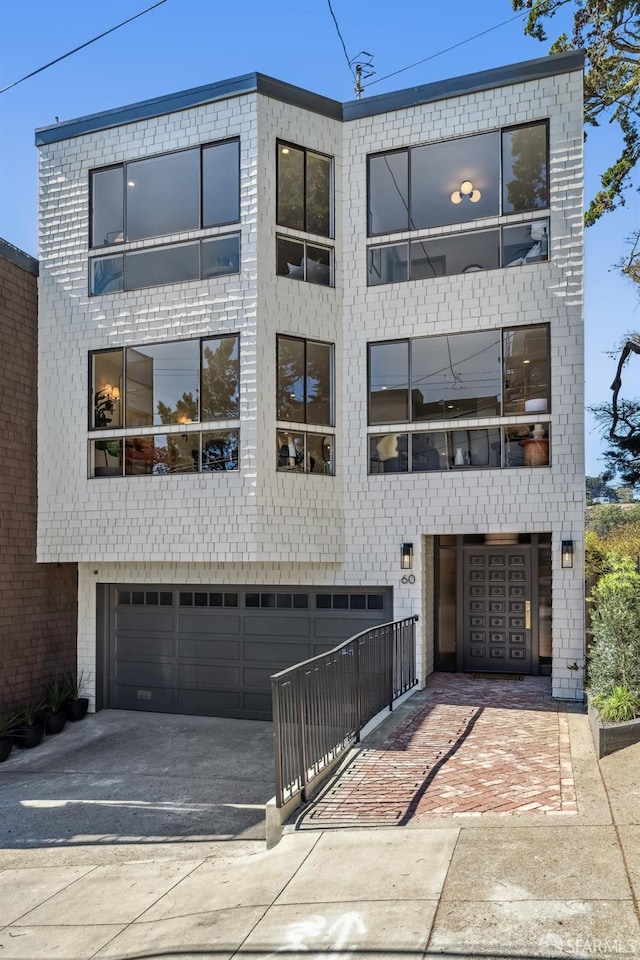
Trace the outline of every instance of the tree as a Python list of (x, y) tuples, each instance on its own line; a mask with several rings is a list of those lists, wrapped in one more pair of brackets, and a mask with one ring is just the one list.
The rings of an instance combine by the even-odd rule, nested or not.
[(604, 455), (606, 471), (604, 475), (608, 480), (618, 475), (623, 483), (633, 488), (640, 484), (640, 398), (626, 399), (620, 398), (619, 393), (622, 386), (622, 370), (632, 352), (640, 353), (640, 336), (635, 335), (627, 339), (621, 351), (616, 376), (612, 385), (612, 401), (596, 405), (589, 409), (608, 440), (608, 447)]
[(640, 0), (512, 0), (513, 10), (529, 10), (525, 33), (543, 42), (548, 40), (543, 21), (550, 20), (565, 7), (573, 13), (573, 28), (571, 36), (563, 33), (552, 43), (550, 54), (582, 49), (585, 53), (584, 107), (586, 124), (597, 128), (604, 119), (619, 126), (622, 139), (621, 153), (601, 176), (601, 188), (591, 201), (585, 215), (586, 226), (592, 225), (606, 212), (625, 204), (625, 193), (631, 188), (634, 169), (640, 158)]
[(592, 504), (596, 498), (602, 498), (614, 502), (619, 499), (616, 491), (608, 484), (607, 479), (603, 473), (595, 477), (586, 476), (586, 487), (587, 505)]
[(619, 504), (607, 504), (590, 508), (587, 514), (586, 527), (598, 535), (605, 543), (605, 548), (609, 549), (607, 540), (615, 530), (626, 525), (640, 522), (640, 505), (623, 509)]

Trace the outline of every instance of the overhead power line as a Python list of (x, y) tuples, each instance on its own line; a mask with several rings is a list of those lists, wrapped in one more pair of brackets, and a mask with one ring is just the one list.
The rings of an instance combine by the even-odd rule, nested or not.
[(327, 0), (330, 13), (335, 25), (336, 30), (341, 43), (348, 66), (351, 73), (353, 76), (353, 69), (352, 64), (347, 52), (346, 45), (342, 36), (337, 19), (334, 12), (332, 7), (331, 0)]
[(0, 95), (26, 80), (32, 77), (65, 59), (75, 53), (83, 49), (127, 24), (165, 3), (168, 0), (159, 0), (151, 6), (86, 42), (35, 70), (6, 86), (0, 90)]
[(505, 25), (519, 19), (523, 19), (528, 15), (528, 11), (519, 14), (463, 40), (458, 42), (423, 59), (377, 79), (365, 85), (366, 88), (374, 84), (390, 78), (440, 56), (489, 33)]

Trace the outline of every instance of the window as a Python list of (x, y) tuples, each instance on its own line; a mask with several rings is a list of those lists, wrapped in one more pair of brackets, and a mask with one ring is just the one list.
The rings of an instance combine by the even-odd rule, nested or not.
[(142, 289), (147, 287), (199, 279), (206, 279), (238, 273), (240, 269), (240, 234), (233, 234), (190, 242), (157, 247), (90, 259), (90, 292), (92, 296), (109, 293)]
[(486, 428), (448, 426), (438, 431), (371, 434), (369, 438), (369, 473), (441, 470), (469, 467), (544, 466), (549, 464), (550, 363), (548, 324), (369, 344), (369, 421), (370, 425), (457, 421), (517, 416), (520, 421), (508, 427), (497, 422)]
[(247, 592), (245, 598), (245, 605), (247, 608), (288, 609), (309, 609), (309, 599), (308, 594), (298, 594), (289, 592), (285, 593), (267, 593)]
[[(332, 426), (334, 422), (333, 401), (333, 364), (334, 348), (332, 344), (286, 336), (277, 336), (277, 382), (276, 413), (278, 421), (313, 426)], [(305, 431), (288, 427), (277, 430), (277, 470), (286, 472), (334, 475), (334, 436), (319, 432)]]
[[(329, 238), (333, 236), (333, 158), (301, 147), (277, 141), (277, 186), (276, 219), (278, 225), (290, 229)], [(326, 286), (333, 286), (333, 249), (307, 240), (278, 236), (276, 242), (276, 275)]]
[(124, 163), (114, 167), (93, 171), (91, 178), (91, 247), (97, 247), (238, 222), (240, 217), (239, 182), (239, 140), (231, 140)]
[(494, 427), (483, 429), (462, 429), (428, 432), (377, 434), (369, 435), (369, 474), (439, 471), (458, 471), (471, 468), (534, 467), (549, 465), (549, 423), (534, 423), (502, 428)]
[(501, 214), (522, 213), (547, 208), (549, 204), (548, 161), (548, 124), (543, 122), (377, 154), (369, 156), (368, 195), (368, 232), (369, 236), (455, 224)]
[(537, 220), (521, 224), (446, 236), (433, 239), (421, 239), (368, 247), (368, 286), (412, 280), (421, 280), (539, 262), (548, 260), (549, 242), (549, 220)]
[(288, 430), (277, 430), (277, 469), (282, 472), (305, 473), (311, 473), (334, 476), (334, 462), (333, 455), (335, 436)]
[(333, 355), (334, 349), (332, 344), (285, 336), (277, 336), (277, 419), (317, 425), (333, 425)]
[(277, 212), (276, 217), (278, 225), (291, 229), (303, 231), (325, 237), (333, 237), (333, 174), (332, 170), (333, 162), (331, 157), (296, 146), (278, 141), (277, 146)]
[(535, 325), (496, 330), (369, 344), (369, 424), (415, 421), (441, 421), (478, 417), (494, 417), (507, 414), (546, 413), (550, 408), (550, 383), (548, 325)]
[(276, 240), (277, 275), (327, 286), (333, 286), (333, 252), (331, 248), (279, 236)]
[(342, 610), (346, 609), (357, 610), (384, 610), (384, 594), (347, 594), (339, 593), (337, 594), (316, 594), (316, 609), (328, 610), (329, 609)]
[(179, 341), (95, 352), (91, 354), (90, 429), (115, 431), (124, 428), (139, 428), (145, 431), (139, 435), (90, 440), (90, 476), (154, 475), (231, 470), (238, 469), (238, 430), (229, 426), (203, 431), (192, 425), (214, 421), (233, 421), (239, 418), (239, 337), (231, 336)]

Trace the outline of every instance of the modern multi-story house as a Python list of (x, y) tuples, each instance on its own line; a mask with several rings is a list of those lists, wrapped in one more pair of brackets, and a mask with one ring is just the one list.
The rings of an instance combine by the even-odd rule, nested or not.
[(0, 401), (3, 413), (0, 434), (3, 456), (3, 468), (0, 493), (0, 709), (40, 699), (46, 682), (75, 666), (77, 618), (77, 571), (74, 563), (61, 564), (51, 561), (45, 565), (36, 563), (37, 482), (36, 474), (37, 356), (37, 301), (38, 261), (4, 240), (0, 240)]
[(583, 587), (582, 57), (573, 52), (342, 104), (256, 73), (38, 130), (41, 182), (39, 559), (79, 562), (78, 662), (94, 680), (95, 705), (251, 717), (270, 715), (269, 675), (375, 623), (418, 613), (418, 671), (421, 679), (435, 669), (551, 675), (555, 697), (581, 698), (584, 650)]

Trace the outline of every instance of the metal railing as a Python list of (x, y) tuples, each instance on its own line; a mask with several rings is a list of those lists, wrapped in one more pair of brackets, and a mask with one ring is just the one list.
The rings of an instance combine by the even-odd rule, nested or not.
[(355, 742), (359, 742), (361, 728), (384, 708), (392, 709), (394, 701), (417, 683), (415, 660), (415, 623), (419, 618), (415, 616), (385, 624), (363, 631), (328, 652), (293, 666), (272, 676), (272, 683), (276, 778), (276, 805), (279, 809), (297, 796), (304, 801), (307, 786)]

